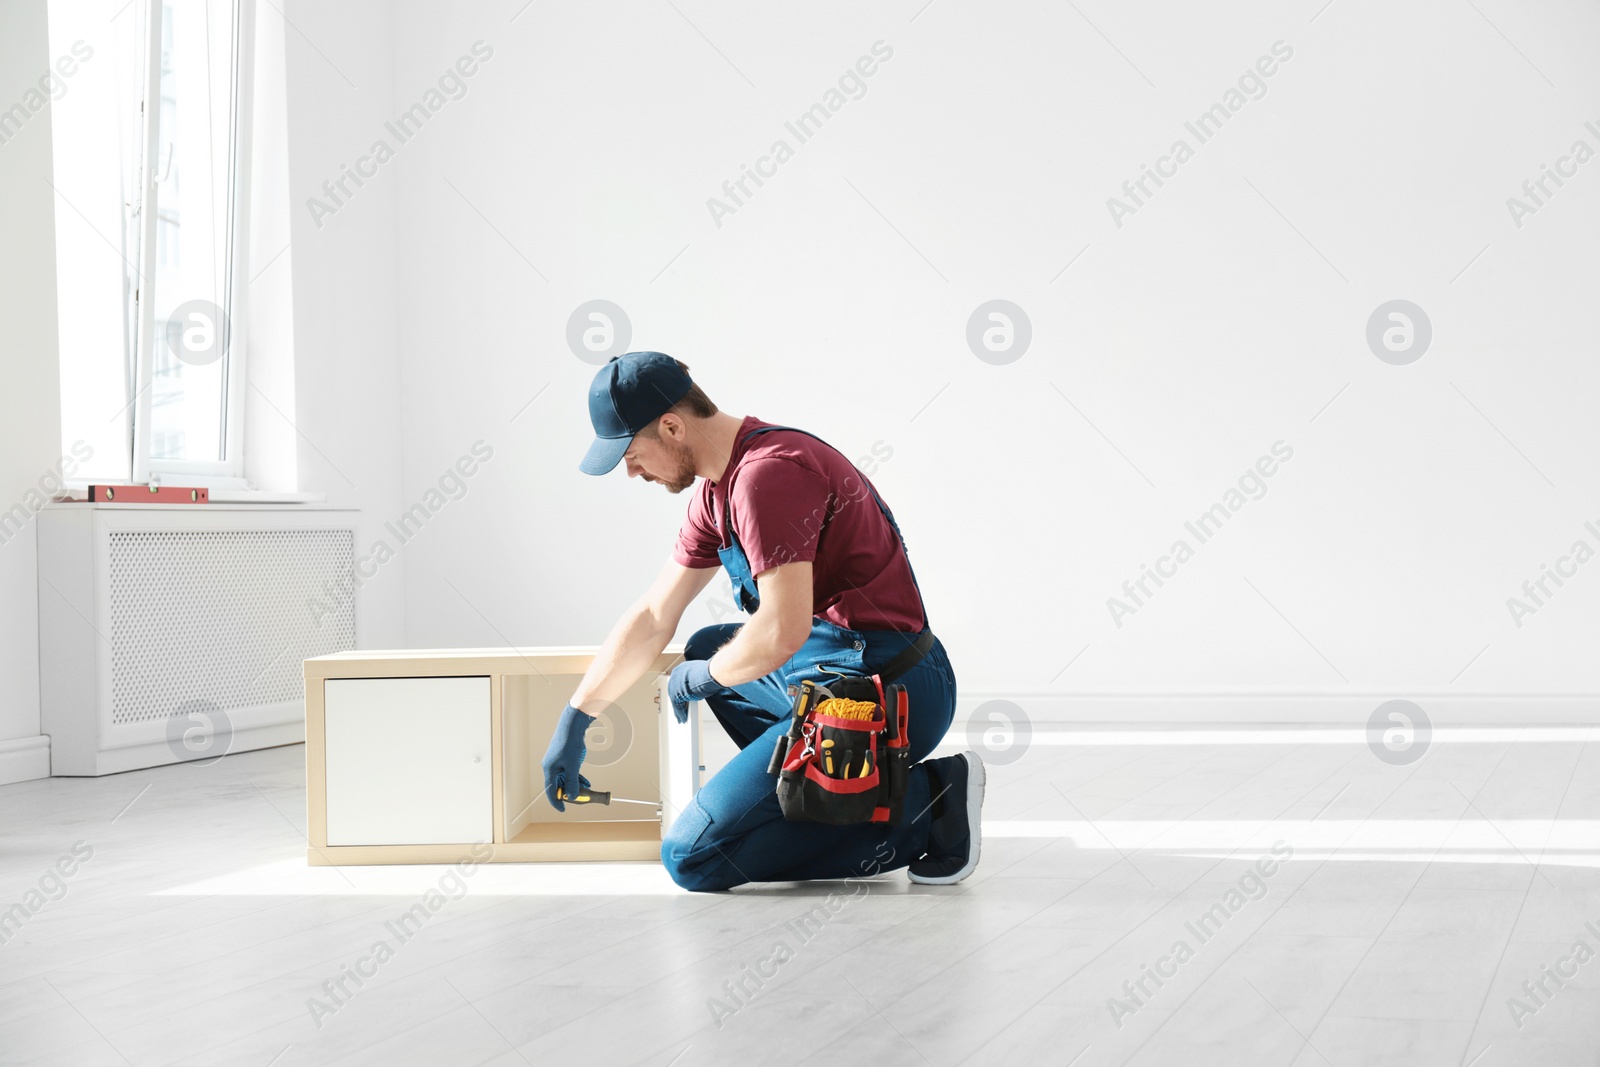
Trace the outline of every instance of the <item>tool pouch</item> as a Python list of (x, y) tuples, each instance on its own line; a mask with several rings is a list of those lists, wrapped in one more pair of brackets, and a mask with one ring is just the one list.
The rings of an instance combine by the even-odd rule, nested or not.
[(785, 819), (843, 825), (867, 822), (895, 823), (899, 820), (910, 767), (907, 731), (908, 701), (904, 685), (883, 685), (879, 677), (840, 676), (824, 687), (808, 681), (788, 689), (793, 700), (790, 731), (778, 739), (768, 770), (778, 776), (776, 790)]

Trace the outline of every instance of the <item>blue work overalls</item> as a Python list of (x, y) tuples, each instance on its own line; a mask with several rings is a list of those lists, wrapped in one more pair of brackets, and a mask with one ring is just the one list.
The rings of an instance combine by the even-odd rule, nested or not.
[[(897, 681), (908, 689), (911, 770), (899, 824), (865, 823), (845, 826), (789, 821), (782, 816), (775, 790), (776, 776), (766, 772), (777, 738), (786, 732), (791, 705), (786, 687), (807, 679), (826, 682), (830, 670), (864, 676), (878, 672), (918, 635), (896, 631), (852, 630), (815, 617), (808, 640), (782, 668), (752, 682), (722, 688), (704, 699), (741, 752), (704, 785), (686, 811), (679, 813), (663, 840), (661, 859), (673, 879), (685, 889), (710, 891), (752, 882), (864, 877), (905, 866), (926, 849), (932, 797), (928, 767), (922, 761), (943, 738), (953, 719), (957, 683), (943, 644), (936, 639), (928, 653)], [(742, 609), (753, 614), (759, 606), (758, 589), (723, 503), (720, 523), (724, 543), (718, 552)], [(685, 659), (709, 659), (743, 624), (708, 625), (694, 633), (686, 643)], [(905, 547), (894, 517), (872, 489), (873, 499)], [(745, 436), (793, 427), (759, 427)]]

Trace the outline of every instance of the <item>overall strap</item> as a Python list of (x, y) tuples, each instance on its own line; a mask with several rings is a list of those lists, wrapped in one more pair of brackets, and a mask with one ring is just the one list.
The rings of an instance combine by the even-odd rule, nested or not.
[[(899, 541), (923, 610), (923, 628), (927, 630), (928, 622), (925, 602), (911, 562), (904, 538), (892, 513), (884, 503), (869, 479), (861, 475), (881, 512), (890, 525)], [(753, 428), (741, 440), (774, 430), (786, 430), (807, 435), (827, 446), (849, 462), (841, 451), (814, 433), (793, 427), (776, 425)], [(731, 515), (731, 493), (734, 480), (730, 477), (724, 496), (724, 504), (721, 525), (728, 544), (732, 544)]]

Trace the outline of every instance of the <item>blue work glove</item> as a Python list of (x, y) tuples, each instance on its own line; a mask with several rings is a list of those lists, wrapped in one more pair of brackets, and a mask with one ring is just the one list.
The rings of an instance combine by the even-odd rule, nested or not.
[(555, 728), (542, 764), (545, 794), (552, 807), (559, 812), (565, 812), (564, 803), (556, 796), (558, 787), (570, 797), (590, 787), (590, 782), (578, 772), (587, 750), (584, 743), (586, 729), (596, 719), (569, 704), (565, 707)]
[(681, 724), (687, 722), (689, 701), (701, 699), (724, 688), (710, 675), (709, 660), (688, 660), (673, 668), (669, 678), (668, 691), (676, 721)]

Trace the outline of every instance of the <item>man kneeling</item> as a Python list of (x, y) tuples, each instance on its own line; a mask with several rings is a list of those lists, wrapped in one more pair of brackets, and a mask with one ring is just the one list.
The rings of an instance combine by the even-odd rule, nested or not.
[[(956, 703), (956, 680), (943, 644), (929, 632), (926, 610), (894, 517), (869, 481), (843, 454), (805, 431), (721, 412), (689, 377), (686, 365), (660, 352), (635, 352), (614, 358), (597, 373), (589, 393), (590, 416), (597, 435), (579, 469), (600, 476), (624, 461), (628, 473), (680, 494), (700, 479), (670, 558), (650, 589), (619, 619), (561, 715), (543, 763), (545, 794), (555, 808), (590, 783), (580, 774), (584, 733), (597, 711), (634, 684), (672, 638), (684, 610), (722, 566), (749, 622), (708, 626), (693, 633), (668, 685), (675, 715), (683, 723), (691, 700), (704, 700), (741, 751), (704, 786), (664, 837), (661, 859), (675, 881), (687, 890), (718, 890), (754, 881), (837, 879), (905, 867), (914, 883), (955, 884), (978, 863), (985, 768), (975, 752), (923, 761), (948, 731)], [(911, 770), (898, 822), (839, 825), (785, 820), (768, 766), (776, 742), (789, 728), (787, 686), (837, 675), (878, 675), (893, 662), (908, 693)]]

